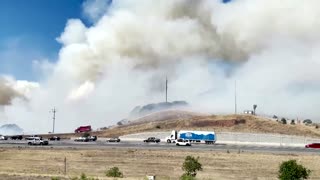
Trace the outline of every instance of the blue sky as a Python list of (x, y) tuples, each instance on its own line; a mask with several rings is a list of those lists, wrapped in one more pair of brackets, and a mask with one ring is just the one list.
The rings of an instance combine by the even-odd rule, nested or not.
[(63, 32), (67, 20), (71, 18), (80, 18), (86, 23), (88, 23), (82, 14), (82, 6), (83, 0), (1, 0), (0, 11), (0, 23), (1, 27), (0, 34), (0, 74), (7, 74), (15, 76), (17, 79), (36, 80), (38, 79), (32, 67), (32, 60), (48, 59), (51, 61), (56, 61), (60, 45), (55, 39)]

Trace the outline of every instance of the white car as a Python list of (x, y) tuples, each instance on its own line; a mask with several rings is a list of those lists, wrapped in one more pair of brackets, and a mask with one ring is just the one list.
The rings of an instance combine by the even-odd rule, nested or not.
[(75, 139), (74, 140), (74, 141), (83, 142), (88, 142), (89, 140), (89, 138), (87, 137), (79, 137)]
[(43, 140), (39, 137), (35, 137), (35, 138), (31, 140), (27, 140), (28, 145), (48, 145), (49, 144), (47, 140)]
[(179, 146), (191, 146), (191, 142), (189, 140), (179, 139), (176, 141), (176, 145)]

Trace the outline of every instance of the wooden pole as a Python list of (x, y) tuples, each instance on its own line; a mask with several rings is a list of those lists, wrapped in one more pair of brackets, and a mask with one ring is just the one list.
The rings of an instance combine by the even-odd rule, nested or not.
[(64, 161), (64, 174), (67, 175), (67, 160), (65, 156)]

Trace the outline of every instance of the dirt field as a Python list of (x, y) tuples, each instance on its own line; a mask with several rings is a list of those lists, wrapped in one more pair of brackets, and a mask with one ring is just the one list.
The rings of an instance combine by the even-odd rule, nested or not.
[[(203, 171), (198, 173), (198, 179), (276, 179), (279, 163), (285, 160), (295, 159), (307, 167), (312, 170), (312, 179), (320, 179), (320, 155), (315, 155), (269, 154), (238, 152), (216, 152), (212, 151), (200, 152), (188, 151), (166, 150), (154, 150), (118, 149), (85, 150), (81, 149), (38, 149), (22, 148), (8, 149), (2, 148), (0, 151), (0, 179), (7, 179), (11, 180), (22, 179), (50, 179), (55, 176), (69, 178), (79, 175), (83, 172), (90, 176), (102, 179), (107, 179), (104, 175), (105, 170), (117, 165), (123, 173), (126, 179), (144, 179), (145, 175), (150, 175), (155, 174), (158, 179), (178, 179), (182, 173), (181, 166), (184, 160), (187, 155), (200, 156), (200, 161), (203, 165)], [(64, 158), (67, 157), (67, 175), (64, 177)]]

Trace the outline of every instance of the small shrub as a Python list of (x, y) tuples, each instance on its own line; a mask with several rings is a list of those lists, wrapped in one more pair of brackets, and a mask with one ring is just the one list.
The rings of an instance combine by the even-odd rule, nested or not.
[(312, 124), (312, 120), (308, 119), (304, 120), (303, 119), (303, 123), (306, 125), (311, 125)]
[(200, 157), (195, 158), (192, 156), (188, 156), (185, 158), (185, 162), (183, 163), (182, 170), (185, 171), (184, 175), (189, 176), (195, 177), (197, 175), (197, 171), (201, 171), (202, 169), (202, 164), (198, 162), (199, 158)]
[(281, 119), (282, 124), (287, 124), (287, 120), (284, 118)]
[(106, 173), (105, 173), (107, 177), (118, 177), (122, 178), (123, 177), (123, 173), (120, 171), (118, 167), (112, 167), (112, 168), (106, 171)]
[(98, 178), (88, 177), (87, 177), (85, 173), (82, 173), (80, 177), (81, 178), (75, 177), (71, 178), (71, 180), (100, 180)]
[(60, 180), (60, 178), (58, 177), (52, 177), (51, 180)]
[(297, 164), (296, 160), (288, 160), (290, 161), (285, 161), (280, 165), (279, 172), (279, 176), (278, 176), (280, 180), (293, 180), (308, 179), (309, 176), (311, 172), (310, 170), (301, 165)]
[(291, 124), (290, 122), (291, 125), (295, 125), (295, 120), (291, 120)]
[(196, 178), (192, 176), (185, 174), (183, 174), (180, 178), (180, 180), (196, 180)]
[(315, 124), (315, 128), (318, 129), (319, 127), (318, 123), (316, 126)]
[(156, 127), (157, 129), (161, 129), (161, 126), (160, 125), (156, 125)]

